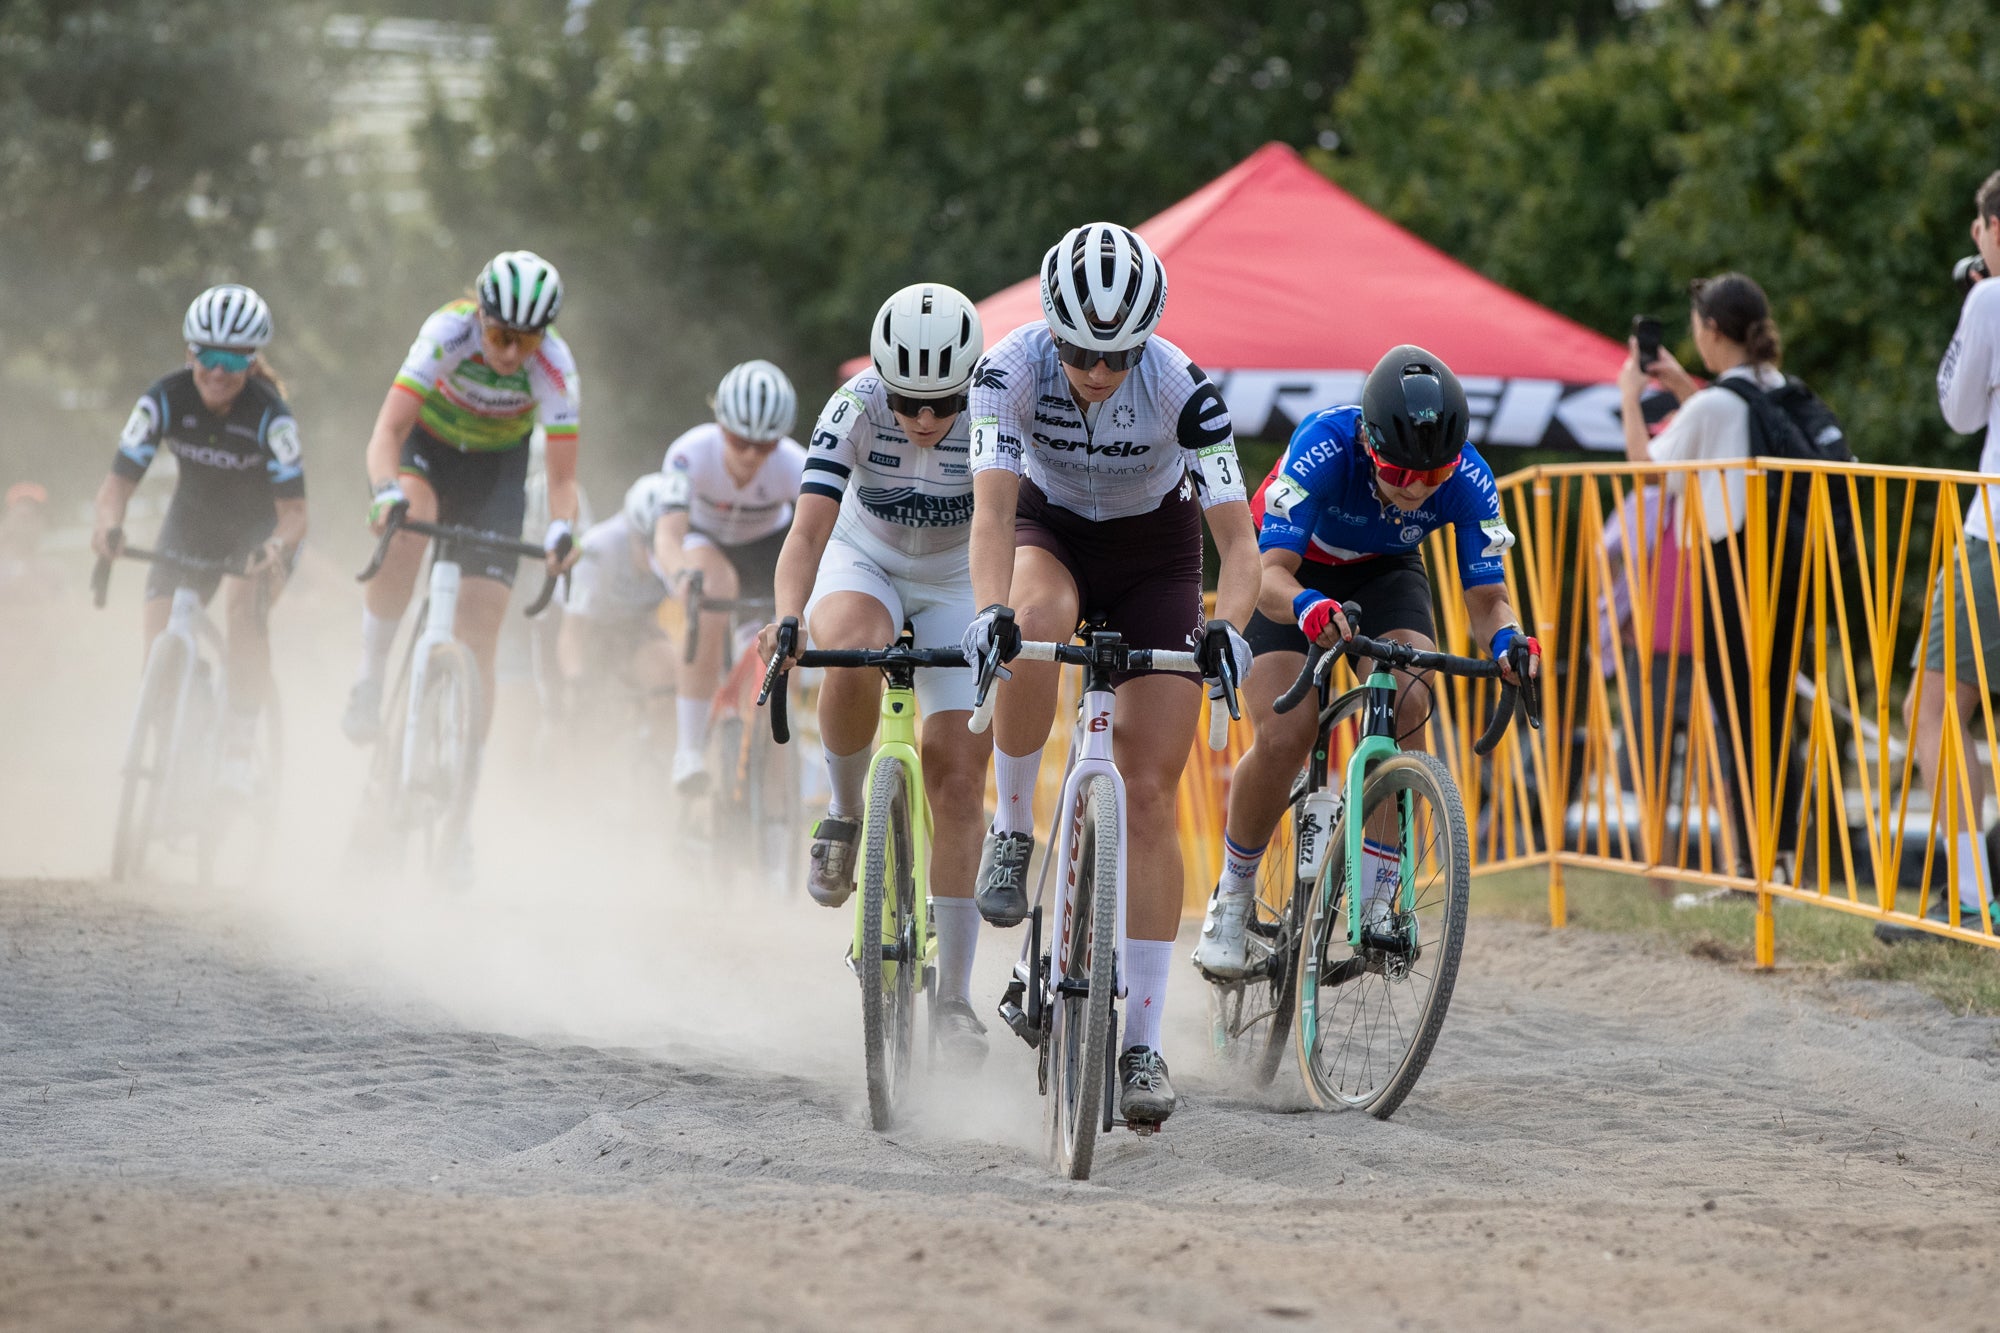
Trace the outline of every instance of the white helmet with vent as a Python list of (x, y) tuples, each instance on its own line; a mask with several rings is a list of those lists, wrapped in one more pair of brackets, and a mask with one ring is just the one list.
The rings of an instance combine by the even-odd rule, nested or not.
[(1039, 289), (1045, 317), (1053, 336), (1073, 346), (1100, 352), (1118, 352), (1141, 346), (1156, 328), (1163, 313), (1167, 290), (1165, 268), (1140, 236), (1123, 226), (1099, 222), (1072, 229), (1044, 256)]
[(796, 416), (797, 400), (795, 390), (781, 369), (767, 360), (752, 360), (733, 367), (719, 383), (714, 400), (715, 420), (729, 433), (751, 442), (769, 442), (785, 436), (792, 430)]
[(659, 471), (641, 477), (628, 488), (623, 502), (623, 514), (629, 528), (634, 534), (650, 539), (659, 518), (668, 503), (670, 488), (669, 478)]
[(234, 348), (261, 348), (271, 341), (273, 334), (272, 318), (266, 303), (252, 288), (238, 284), (221, 284), (210, 288), (197, 297), (187, 310), (183, 324), (183, 340), (194, 345)]
[(479, 304), (486, 317), (509, 329), (524, 332), (542, 332), (556, 320), (562, 302), (563, 288), (556, 267), (529, 250), (518, 250), (499, 254), (481, 271), (475, 289)]
[(958, 392), (968, 386), (977, 360), (984, 348), (981, 320), (972, 302), (956, 289), (942, 284), (922, 283), (902, 288), (879, 309), (871, 333), (871, 358), (878, 374), (888, 389), (915, 397), (938, 397)]

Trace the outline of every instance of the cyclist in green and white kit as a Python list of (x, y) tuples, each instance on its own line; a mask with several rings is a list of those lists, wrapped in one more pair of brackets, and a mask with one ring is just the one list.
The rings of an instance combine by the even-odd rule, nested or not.
[[(374, 497), (368, 521), (379, 534), (396, 504), (407, 504), (409, 517), (513, 536), (522, 528), (531, 431), (538, 420), (545, 430), (550, 521), (545, 540), (551, 571), (559, 572), (577, 558), (574, 548), (561, 561), (554, 553), (577, 521), (576, 461), (579, 442), (579, 390), (574, 358), (553, 326), (564, 293), (556, 268), (530, 251), (509, 251), (494, 258), (479, 275), (474, 296), (449, 302), (427, 319), (384, 401), (367, 448), (367, 470)], [(427, 540), (408, 533), (398, 535), (364, 597), (362, 666), (343, 718), (343, 729), (358, 745), (371, 742), (380, 730), (383, 686), (393, 639), (414, 587)], [(495, 646), (515, 572), (513, 559), (477, 555), (465, 559), (455, 635), (473, 650), (483, 676), (481, 734), (491, 717)]]

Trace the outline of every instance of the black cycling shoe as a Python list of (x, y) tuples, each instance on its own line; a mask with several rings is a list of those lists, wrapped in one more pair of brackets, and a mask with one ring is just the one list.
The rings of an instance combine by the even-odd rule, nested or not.
[(983, 919), (991, 925), (1002, 928), (1015, 926), (1025, 918), (1028, 908), (1025, 880), (1034, 845), (1033, 834), (989, 832), (984, 841), (974, 898)]

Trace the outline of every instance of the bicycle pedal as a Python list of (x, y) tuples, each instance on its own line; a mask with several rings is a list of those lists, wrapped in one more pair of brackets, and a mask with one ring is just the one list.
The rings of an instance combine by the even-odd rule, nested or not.
[(1043, 1034), (1039, 1026), (1031, 1023), (1021, 1003), (1025, 995), (1025, 984), (1017, 978), (1009, 984), (998, 1007), (999, 1015), (1010, 1030), (1032, 1048), (1039, 1048)]
[(1127, 1129), (1139, 1137), (1149, 1137), (1160, 1132), (1164, 1129), (1164, 1124), (1157, 1122), (1133, 1122), (1120, 1118), (1115, 1118), (1112, 1122), (1114, 1126), (1121, 1126)]

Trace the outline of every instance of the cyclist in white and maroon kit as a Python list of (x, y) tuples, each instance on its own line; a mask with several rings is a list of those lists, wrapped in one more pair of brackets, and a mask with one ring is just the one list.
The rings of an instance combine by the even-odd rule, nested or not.
[[(1154, 334), (1167, 298), (1165, 270), (1142, 239), (1123, 227), (1098, 222), (1070, 231), (1044, 258), (1040, 285), (1045, 321), (1018, 328), (992, 348), (976, 370), (970, 399), (975, 506), (970, 574), (979, 611), (962, 641), (968, 658), (986, 653), (1000, 635), (997, 612), (1012, 606), (1022, 639), (1068, 642), (1083, 616), (1100, 617), (1132, 646), (1199, 652), (1205, 676), (1248, 673), (1251, 652), (1236, 628), (1253, 612), (1259, 585), (1258, 553), (1227, 410), (1216, 387), (1177, 347)], [(1175, 825), (1178, 783), (1195, 735), (1202, 690), (1194, 677), (1150, 672), (1120, 683), (1122, 710), (1146, 722), (1115, 734), (1116, 761), (1127, 785), (1130, 977), (1120, 1073), (1122, 1113), (1130, 1123), (1157, 1124), (1173, 1111), (1175, 1098), (1160, 1051), (1160, 1020), (1182, 901), (1182, 865)], [(1010, 927), (1027, 914), (1025, 871), (1033, 844), (1031, 797), (1056, 708), (1057, 666), (1016, 661), (997, 695), (994, 732), (999, 809), (982, 858), (977, 901), (987, 922)], [(1205, 515), (1220, 558), (1216, 620), (1203, 621), (1201, 521)]]
[[(956, 648), (973, 613), (967, 543), (974, 506), (968, 456), (967, 391), (984, 339), (973, 303), (951, 287), (926, 283), (905, 287), (883, 304), (872, 325), (871, 368), (853, 377), (830, 398), (810, 438), (797, 513), (776, 571), (776, 618), (801, 617), (813, 649), (877, 649), (891, 643), (907, 620), (918, 648)], [(930, 881), (938, 943), (938, 1001), (933, 1017), (941, 1051), (962, 1067), (978, 1063), (986, 1054), (985, 1030), (970, 1004), (969, 981), (981, 923), (972, 895), (979, 850), (990, 739), (967, 728), (975, 689), (971, 670), (934, 669), (917, 672), (924, 782), (934, 824)], [(832, 788), (827, 816), (814, 827), (807, 891), (823, 905), (839, 907), (853, 892), (855, 852), (880, 705), (882, 678), (876, 670), (828, 669), (820, 689), (817, 714)], [(775, 624), (759, 644), (762, 658), (777, 650)]]
[[(672, 588), (687, 571), (701, 570), (705, 596), (721, 599), (769, 597), (805, 462), (805, 450), (788, 435), (796, 416), (796, 392), (781, 370), (769, 361), (755, 360), (733, 367), (717, 386), (714, 421), (687, 431), (670, 444), (662, 467), (670, 483), (655, 537), (657, 567)], [(682, 676), (677, 707), (678, 737), (672, 777), (676, 788), (695, 789), (706, 780), (706, 750), (713, 696), (720, 682), (724, 637), (731, 631), (728, 614), (711, 611), (701, 618), (698, 655)]]

